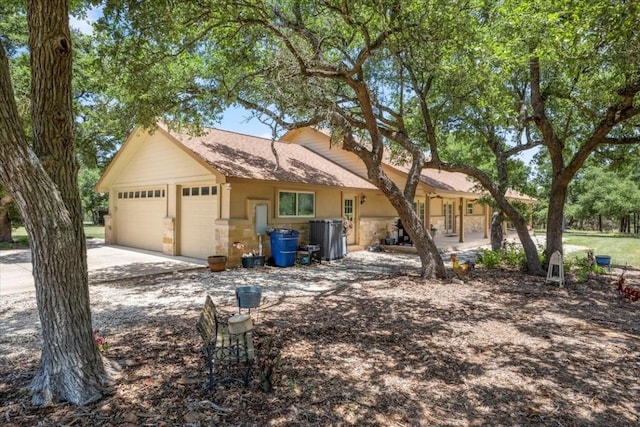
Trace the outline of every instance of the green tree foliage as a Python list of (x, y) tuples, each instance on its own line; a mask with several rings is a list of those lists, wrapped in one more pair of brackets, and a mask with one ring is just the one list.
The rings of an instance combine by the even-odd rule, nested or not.
[[(278, 2), (251, 2), (221, 1), (213, 3), (135, 2), (110, 2), (98, 27), (105, 73), (115, 76), (121, 101), (141, 123), (150, 125), (161, 119), (197, 124), (212, 122), (227, 105), (236, 103), (252, 110), (277, 130), (312, 125), (332, 127), (332, 141), (359, 156), (369, 170), (369, 177), (386, 195), (412, 236), (423, 263), (423, 275), (445, 275), (441, 259), (433, 242), (413, 210), (412, 204), (420, 173), (427, 163), (426, 152), (434, 149), (448, 119), (442, 107), (464, 72), (452, 66), (457, 51), (464, 49), (474, 27), (468, 24), (473, 17), (466, 1), (398, 1), (389, 3), (361, 0), (350, 2), (293, 0)], [(404, 187), (399, 189), (380, 167), (385, 151), (394, 146), (410, 170)]]
[[(573, 202), (569, 204), (567, 212), (578, 220), (598, 220), (602, 218), (614, 220), (620, 222), (631, 213), (640, 213), (640, 185), (632, 179), (623, 177), (614, 172), (604, 170), (598, 167), (588, 167), (580, 174), (572, 185)], [(601, 232), (602, 221), (597, 221)]]
[[(118, 103), (107, 96), (108, 79), (99, 79), (94, 69), (96, 62), (94, 46), (90, 36), (72, 31), (72, 41), (74, 45), (73, 92), (75, 143), (79, 162), (86, 168), (104, 168), (111, 158), (119, 144), (133, 127), (132, 118), (122, 111)], [(31, 138), (30, 114), (31, 101), (30, 86), (30, 70), (26, 11), (23, 2), (9, 1), (0, 5), (0, 39), (5, 46), (9, 58), (15, 96), (18, 109), (26, 134)], [(7, 196), (1, 213), (6, 220), (0, 222), (0, 235), (11, 241), (11, 224), (22, 223), (18, 211)], [(82, 15), (84, 5), (76, 1), (72, 11), (78, 15)], [(82, 199), (98, 198), (87, 193)], [(85, 205), (86, 209), (97, 204)]]
[(638, 4), (621, 0), (606, 2), (554, 1), (539, 3), (515, 1), (502, 2), (495, 10), (492, 18), (497, 39), (502, 41), (502, 58), (518, 59), (523, 64), (528, 63), (527, 91), (524, 92), (522, 121), (528, 141), (538, 142), (545, 147), (539, 159), (545, 162), (549, 172), (549, 208), (547, 214), (547, 253), (562, 249), (562, 223), (568, 185), (593, 152), (610, 150), (616, 146), (635, 147), (640, 141), (638, 134), (640, 108), (635, 100), (640, 89), (640, 35), (634, 29), (638, 24)]
[(101, 170), (97, 168), (81, 168), (78, 177), (78, 185), (79, 187), (81, 200), (85, 218), (90, 217), (94, 224), (98, 224), (99, 217), (99, 213), (108, 209), (108, 194), (98, 193), (93, 190), (101, 175)]
[[(386, 194), (412, 235), (421, 256), (435, 249), (426, 233), (418, 235), (422, 226), (410, 207), (422, 167), (431, 167), (467, 173), (488, 190), (516, 226), (534, 271), (537, 257), (522, 217), (505, 197), (508, 187), (528, 191), (528, 169), (517, 156), (537, 146), (548, 165), (547, 251), (562, 250), (561, 229), (568, 184), (592, 153), (605, 145), (637, 145), (638, 107), (633, 103), (640, 86), (638, 68), (637, 4), (621, 0), (594, 2), (555, 0), (540, 3), (509, 0), (494, 3), (436, 0), (379, 2), (375, 1), (218, 1), (213, 3), (121, 0), (108, 3), (98, 27), (102, 72), (113, 79), (113, 95), (137, 122), (152, 126), (159, 118), (194, 125), (213, 123), (227, 105), (241, 104), (277, 129), (319, 124), (332, 128), (334, 141), (360, 157), (367, 166), (370, 179)], [(396, 188), (379, 166), (386, 150), (406, 162), (410, 174), (403, 188)]]

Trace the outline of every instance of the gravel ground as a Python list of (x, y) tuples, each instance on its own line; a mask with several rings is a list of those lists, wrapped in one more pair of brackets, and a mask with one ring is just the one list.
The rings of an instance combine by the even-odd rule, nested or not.
[[(156, 426), (262, 425), (283, 426), (303, 425), (460, 426), (494, 425), (553, 426), (625, 426), (640, 425), (640, 389), (637, 372), (640, 361), (640, 303), (621, 297), (611, 283), (616, 274), (592, 277), (580, 284), (568, 273), (565, 288), (544, 284), (544, 279), (524, 275), (516, 271), (475, 269), (465, 280), (425, 280), (418, 277), (419, 263), (415, 255), (357, 252), (340, 261), (296, 268), (237, 269), (218, 273), (200, 270), (90, 285), (94, 325), (109, 342), (107, 356), (124, 367), (114, 395), (80, 409), (60, 402), (46, 409), (31, 408), (25, 388), (37, 367), (40, 342), (39, 322), (32, 293), (13, 295), (0, 302), (0, 417), (5, 425)], [(264, 288), (261, 308), (252, 312), (259, 360), (250, 387), (224, 386), (208, 392), (204, 386), (206, 376), (195, 324), (207, 294), (211, 295), (224, 316), (236, 312), (235, 287), (255, 284)], [(272, 393), (262, 392), (258, 373), (273, 354), (280, 356)], [(640, 288), (638, 270), (628, 275), (628, 285)]]

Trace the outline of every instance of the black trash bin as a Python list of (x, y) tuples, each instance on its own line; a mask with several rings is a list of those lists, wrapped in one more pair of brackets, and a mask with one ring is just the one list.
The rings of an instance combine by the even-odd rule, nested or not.
[(310, 243), (320, 245), (320, 255), (322, 260), (331, 260), (340, 259), (344, 257), (345, 250), (343, 242), (343, 223), (342, 219), (325, 219), (321, 220), (314, 220), (310, 221)]
[(298, 242), (299, 234), (298, 230), (288, 229), (276, 229), (271, 232), (270, 236), (271, 248), (271, 252), (275, 265), (279, 267), (289, 267), (295, 265)]

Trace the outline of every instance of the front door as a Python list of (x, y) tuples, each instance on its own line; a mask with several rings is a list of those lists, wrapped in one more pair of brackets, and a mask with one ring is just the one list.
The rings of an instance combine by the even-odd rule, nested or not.
[(356, 244), (356, 225), (355, 216), (356, 202), (357, 196), (345, 196), (343, 200), (343, 220), (346, 219), (350, 221), (352, 226), (351, 227), (347, 234), (347, 244)]
[(445, 233), (453, 233), (454, 229), (453, 203), (444, 203), (443, 207), (444, 209), (445, 229)]

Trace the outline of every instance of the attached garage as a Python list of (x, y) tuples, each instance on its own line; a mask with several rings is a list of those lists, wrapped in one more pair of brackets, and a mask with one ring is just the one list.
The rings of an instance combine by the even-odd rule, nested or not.
[(154, 251), (162, 251), (163, 219), (166, 215), (167, 210), (166, 193), (164, 189), (158, 188), (137, 188), (135, 189), (124, 189), (117, 192), (115, 223), (116, 242), (120, 245), (134, 247)]
[(219, 216), (218, 187), (214, 184), (206, 184), (204, 185), (182, 185), (180, 193), (180, 212), (179, 219), (180, 223), (178, 231), (179, 251), (180, 255), (198, 258), (204, 258), (215, 253), (215, 221)]

